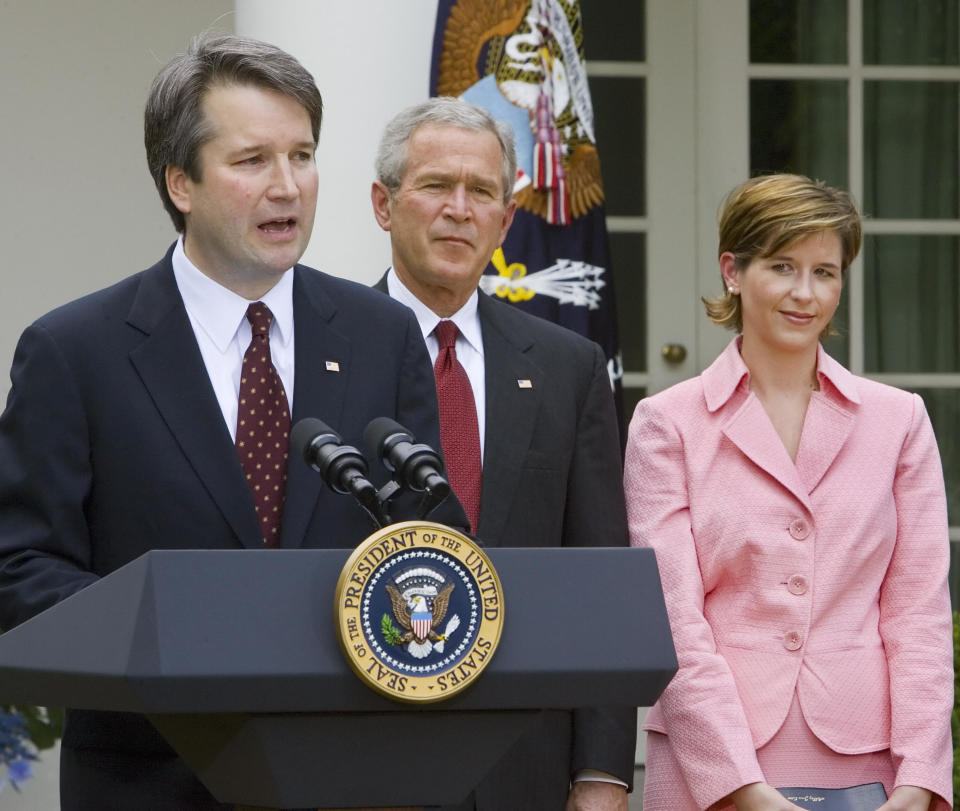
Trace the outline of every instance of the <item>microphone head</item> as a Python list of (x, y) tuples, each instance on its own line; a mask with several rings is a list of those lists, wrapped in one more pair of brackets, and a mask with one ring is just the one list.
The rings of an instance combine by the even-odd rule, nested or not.
[(397, 422), (387, 417), (377, 417), (370, 421), (364, 430), (363, 436), (364, 442), (370, 451), (378, 458), (382, 459), (387, 449), (386, 446), (388, 441), (392, 440), (391, 444), (397, 441), (402, 441), (413, 443), (415, 439), (411, 433)]
[(302, 458), (309, 463), (313, 462), (311, 451), (319, 439), (323, 445), (331, 442), (341, 444), (341, 437), (320, 419), (309, 417), (300, 420), (293, 427), (290, 433), (290, 448)]

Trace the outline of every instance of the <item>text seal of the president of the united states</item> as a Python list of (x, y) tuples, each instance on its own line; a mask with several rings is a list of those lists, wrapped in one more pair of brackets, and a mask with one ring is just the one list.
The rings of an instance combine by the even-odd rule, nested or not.
[(374, 690), (402, 702), (437, 702), (456, 694), (472, 684), (489, 663), (499, 641), (505, 613), (501, 582), (488, 557), (471, 538), (442, 524), (412, 521), (387, 526), (370, 536), (352, 552), (341, 573), (336, 588), (335, 611), (339, 643), (352, 669)]

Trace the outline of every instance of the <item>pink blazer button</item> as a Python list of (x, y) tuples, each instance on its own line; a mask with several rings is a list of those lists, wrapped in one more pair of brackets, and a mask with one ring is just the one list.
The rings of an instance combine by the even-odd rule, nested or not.
[(802, 640), (800, 634), (794, 630), (785, 634), (783, 642), (784, 646), (787, 650), (794, 651), (798, 650), (802, 645)]
[(792, 521), (789, 526), (789, 532), (794, 539), (799, 540), (804, 540), (810, 534), (810, 524), (803, 518), (797, 518)]
[(809, 585), (807, 578), (802, 575), (792, 575), (787, 582), (788, 590), (793, 594), (799, 596), (804, 594), (808, 591)]

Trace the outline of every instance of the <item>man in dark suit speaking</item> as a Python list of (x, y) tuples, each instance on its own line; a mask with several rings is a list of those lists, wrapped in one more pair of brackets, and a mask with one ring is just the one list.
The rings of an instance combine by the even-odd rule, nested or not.
[[(512, 132), (480, 108), (458, 99), (436, 98), (402, 111), (386, 127), (378, 152), (371, 200), (377, 221), (391, 236), (393, 266), (376, 286), (413, 309), (434, 362), (440, 404), (441, 434), (450, 480), (478, 536), (485, 544), (503, 546), (611, 546), (627, 544), (615, 407), (601, 347), (570, 331), (478, 293), (478, 283), (495, 249), (503, 243), (517, 204), (511, 199), (516, 166)], [(549, 713), (536, 731), (523, 737), (480, 784), (464, 807), (482, 809), (625, 809), (633, 771), (636, 714), (632, 708)]]
[[(159, 263), (108, 288), (55, 310), (26, 329), (15, 352), (9, 400), (0, 421), (0, 627), (10, 628), (154, 548), (352, 547), (374, 529), (356, 504), (332, 491), (287, 447), (288, 426), (302, 417), (319, 417), (357, 446), (370, 419), (390, 416), (430, 445), (439, 445), (434, 381), (417, 322), (407, 309), (369, 289), (298, 265), (311, 233), (319, 184), (314, 158), (321, 122), (322, 100), (311, 76), (294, 58), (270, 45), (237, 37), (201, 38), (160, 72), (151, 88), (144, 116), (148, 164), (165, 206), (181, 236)], [(122, 713), (69, 712), (61, 756), (62, 809), (190, 811), (220, 807), (143, 717)], [(466, 525), (460, 507), (452, 499), (433, 516), (454, 525)], [(395, 518), (414, 518), (400, 508)], [(93, 249), (110, 249), (104, 238)]]

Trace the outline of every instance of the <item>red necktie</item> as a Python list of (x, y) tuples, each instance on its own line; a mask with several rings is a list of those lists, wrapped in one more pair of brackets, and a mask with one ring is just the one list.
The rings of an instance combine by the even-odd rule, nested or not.
[(265, 543), (269, 547), (278, 547), (286, 483), (286, 466), (288, 457), (290, 421), (288, 402), (282, 383), (271, 359), (269, 329), (274, 317), (268, 307), (260, 301), (249, 305), (246, 316), (252, 327), (252, 337), (243, 359), (239, 392), (236, 444), (241, 464), (252, 492)]
[(463, 506), (474, 533), (477, 531), (481, 491), (481, 456), (477, 413), (469, 378), (456, 356), (455, 343), (459, 331), (453, 321), (443, 320), (438, 323), (433, 332), (438, 341), (440, 349), (434, 368), (438, 399), (441, 442), (451, 486)]

